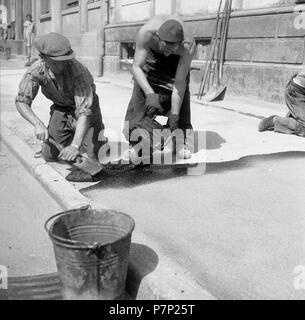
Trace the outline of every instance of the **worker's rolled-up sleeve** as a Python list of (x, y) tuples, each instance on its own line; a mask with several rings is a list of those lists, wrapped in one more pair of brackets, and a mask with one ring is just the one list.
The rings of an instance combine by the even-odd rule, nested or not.
[(88, 116), (93, 114), (93, 95), (92, 84), (89, 77), (86, 76), (86, 74), (82, 74), (78, 76), (77, 76), (74, 81), (74, 87), (75, 105), (76, 109), (75, 111), (75, 115), (77, 119), (80, 117), (84, 116)]
[(39, 88), (39, 82), (32, 74), (27, 72), (23, 77), (19, 85), (18, 94), (15, 100), (17, 104), (18, 103), (24, 103), (28, 105), (29, 106), (31, 106), (33, 101), (35, 98), (38, 92)]

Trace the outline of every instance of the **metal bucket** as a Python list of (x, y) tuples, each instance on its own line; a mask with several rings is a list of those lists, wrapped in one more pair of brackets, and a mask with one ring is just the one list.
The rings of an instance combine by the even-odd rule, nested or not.
[[(131, 236), (135, 226), (134, 220), (129, 216), (119, 212), (107, 210), (93, 210), (88, 206), (83, 208), (68, 211), (57, 214), (48, 219), (45, 224), (45, 229), (48, 233), (53, 243), (55, 257), (60, 279), (62, 284), (62, 293), (63, 299), (74, 300), (115, 300), (124, 299), (126, 281), (128, 266), (128, 262), (131, 240)], [(56, 219), (48, 230), (48, 224), (56, 218)]]

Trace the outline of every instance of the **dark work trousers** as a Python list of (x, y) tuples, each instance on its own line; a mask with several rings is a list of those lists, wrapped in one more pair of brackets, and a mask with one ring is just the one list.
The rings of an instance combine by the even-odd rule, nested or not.
[(288, 114), (284, 117), (274, 117), (274, 131), (276, 132), (288, 134), (294, 134), (305, 138), (305, 88), (297, 84), (293, 80), (296, 75), (294, 75), (287, 84), (285, 92), (285, 96), (286, 104), (289, 110)]
[[(135, 127), (140, 120), (143, 119), (146, 113), (146, 105), (145, 107), (146, 98), (145, 94), (135, 80), (132, 96), (128, 106), (125, 118), (125, 124), (123, 132), (126, 138), (129, 142), (129, 137), (131, 132)], [(179, 128), (183, 130), (192, 129), (191, 118), (190, 100), (189, 81), (189, 76), (188, 78), (187, 85), (180, 112)], [(159, 94), (159, 100), (161, 105), (165, 112), (159, 115), (167, 116), (171, 109), (171, 98), (172, 92), (168, 90), (164, 89), (160, 87), (151, 85), (155, 93)]]
[(289, 116), (293, 118), (297, 121), (303, 126), (305, 127), (305, 89), (294, 82), (293, 79), (296, 76), (293, 76), (291, 80), (288, 83), (286, 87), (285, 96), (286, 104), (289, 109)]
[[(75, 117), (73, 109), (69, 109), (56, 105), (52, 105), (50, 113), (50, 119), (48, 127), (49, 136), (64, 147), (66, 147), (71, 144), (75, 133), (76, 125), (77, 121)], [(89, 157), (96, 160), (98, 159), (98, 154), (99, 150), (105, 142), (103, 133), (104, 129), (104, 126), (101, 113), (89, 116), (89, 127), (81, 146), (80, 151), (81, 153), (86, 152)], [(42, 155), (46, 161), (56, 161), (59, 154), (58, 149), (49, 142), (43, 143)]]

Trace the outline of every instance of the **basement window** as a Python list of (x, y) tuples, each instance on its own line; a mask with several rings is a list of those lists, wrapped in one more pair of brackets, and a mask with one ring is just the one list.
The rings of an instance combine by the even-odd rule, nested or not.
[(207, 58), (207, 54), (209, 50), (209, 47), (211, 43), (211, 38), (197, 38), (195, 39), (196, 45), (196, 51), (194, 56), (194, 60), (206, 60)]
[(131, 66), (132, 66), (135, 53), (136, 45), (134, 42), (128, 42), (124, 43), (121, 43), (120, 50), (120, 69), (130, 71)]

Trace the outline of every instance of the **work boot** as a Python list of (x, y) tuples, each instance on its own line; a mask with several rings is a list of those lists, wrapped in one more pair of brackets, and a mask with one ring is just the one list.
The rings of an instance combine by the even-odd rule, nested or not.
[(296, 135), (301, 137), (305, 137), (305, 129), (299, 122), (297, 125), (297, 129), (296, 127), (295, 132)]
[(177, 154), (180, 159), (190, 159), (192, 157), (192, 153), (193, 153), (192, 149), (186, 142), (185, 144), (181, 146), (181, 149), (180, 147), (178, 151), (177, 149)]
[(295, 119), (291, 118), (283, 117), (276, 116), (274, 120), (274, 131), (278, 133), (289, 134), (297, 134), (296, 131), (297, 131), (298, 123)]
[(37, 159), (42, 157), (42, 149), (41, 146), (39, 150), (35, 152), (34, 157), (35, 158)]
[(272, 116), (265, 118), (259, 123), (258, 131), (261, 132), (269, 130), (273, 130), (274, 128), (274, 119), (276, 116), (277, 115), (272, 115)]
[(187, 134), (185, 138), (183, 144), (178, 144), (177, 146), (176, 153), (179, 159), (189, 159), (191, 158), (193, 153), (194, 153), (194, 138), (193, 134)]
[(123, 155), (123, 159), (127, 161), (134, 162), (137, 160), (138, 156), (137, 152), (133, 149), (135, 148), (130, 147), (127, 151), (125, 151)]

